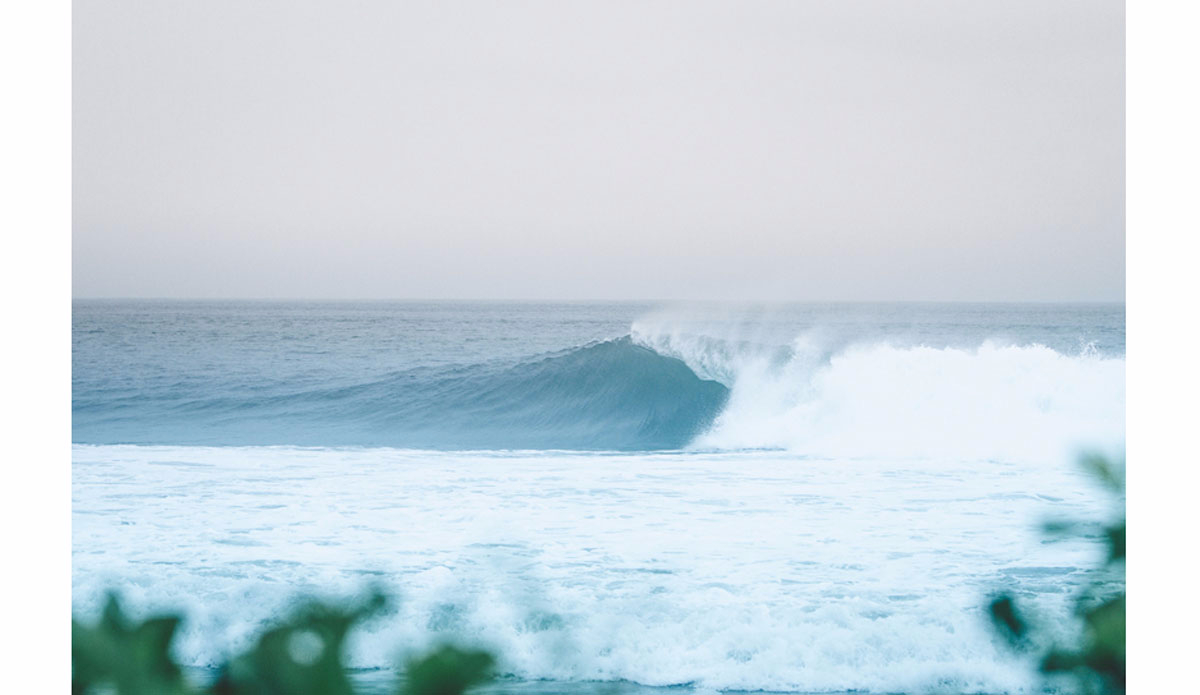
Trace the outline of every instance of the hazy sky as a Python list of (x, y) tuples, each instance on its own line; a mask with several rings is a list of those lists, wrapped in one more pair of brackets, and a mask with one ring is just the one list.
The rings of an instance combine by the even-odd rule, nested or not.
[(837, 300), (1123, 300), (1124, 291), (1124, 4), (1116, 0), (731, 2), (391, 2), (78, 0), (74, 5), (74, 295), (81, 297), (591, 298)]

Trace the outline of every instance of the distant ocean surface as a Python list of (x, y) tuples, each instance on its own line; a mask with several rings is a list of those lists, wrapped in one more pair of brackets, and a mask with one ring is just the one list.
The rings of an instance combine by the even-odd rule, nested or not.
[(995, 640), (983, 608), (991, 591), (1010, 589), (1049, 614), (1064, 610), (1103, 550), (1094, 539), (1048, 541), (1038, 529), (1048, 518), (1102, 519), (1120, 510), (1074, 464), (1081, 449), (1120, 453), (1124, 444), (1125, 314), (1124, 305), (822, 304), (792, 305), (398, 302), (215, 302), (76, 300), (73, 311), (73, 609), (84, 617), (97, 614), (107, 588), (117, 588), (136, 613), (181, 609), (189, 617), (177, 646), (182, 661), (200, 668), (216, 665), (304, 592), (346, 597), (380, 584), (398, 598), (395, 611), (363, 627), (349, 646), (349, 662), (363, 668), (391, 668), (403, 653), (447, 640), (493, 648), (508, 684), (548, 683), (566, 693), (603, 682), (725, 690), (1015, 693), (1036, 687), (1029, 664)]

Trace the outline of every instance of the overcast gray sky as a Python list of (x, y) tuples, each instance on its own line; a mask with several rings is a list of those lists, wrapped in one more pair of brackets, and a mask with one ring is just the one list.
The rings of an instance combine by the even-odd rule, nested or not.
[(82, 297), (526, 298), (800, 300), (1124, 300), (1124, 5), (1116, 0), (731, 2), (391, 2), (78, 0), (74, 5), (74, 295)]

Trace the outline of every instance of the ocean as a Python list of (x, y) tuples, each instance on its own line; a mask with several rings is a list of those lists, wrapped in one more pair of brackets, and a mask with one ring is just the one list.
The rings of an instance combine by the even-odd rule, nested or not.
[(1123, 510), (1076, 463), (1082, 450), (1121, 455), (1124, 446), (1125, 310), (1122, 304), (778, 304), (184, 301), (76, 300), (73, 307), (72, 610), (85, 619), (98, 613), (107, 590), (118, 590), (133, 614), (180, 611), (188, 618), (175, 645), (178, 659), (203, 674), (306, 594), (348, 598), (379, 585), (395, 597), (392, 609), (353, 634), (346, 660), (365, 674), (386, 674), (408, 654), (445, 641), (487, 647), (499, 656), (499, 692), (701, 691), (1017, 693), (1039, 687), (1027, 655), (1014, 654), (994, 635), (984, 607), (994, 591), (1011, 591), (1045, 615), (1062, 615), (1105, 551), (1097, 538), (1047, 539), (1041, 524), (1054, 519), (1108, 519)]

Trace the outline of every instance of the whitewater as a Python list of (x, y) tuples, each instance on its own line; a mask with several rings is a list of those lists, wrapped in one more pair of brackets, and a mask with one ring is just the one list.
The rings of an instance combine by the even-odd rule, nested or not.
[(991, 592), (1011, 590), (1049, 615), (1064, 611), (1104, 551), (1095, 538), (1048, 540), (1040, 524), (1052, 519), (1107, 519), (1121, 510), (1074, 462), (1081, 450), (1120, 454), (1124, 438), (1124, 307), (1120, 305), (792, 305), (749, 307), (650, 304), (165, 302), (77, 301), (73, 313), (73, 609), (81, 616), (96, 615), (107, 589), (118, 589), (136, 614), (178, 609), (188, 617), (176, 649), (183, 663), (212, 668), (303, 594), (349, 597), (379, 586), (398, 598), (392, 610), (354, 635), (347, 657), (357, 667), (390, 669), (405, 653), (447, 640), (493, 648), (509, 685), (548, 681), (558, 693), (598, 682), (720, 690), (1017, 693), (1037, 689), (1030, 665), (995, 638), (983, 609)]

